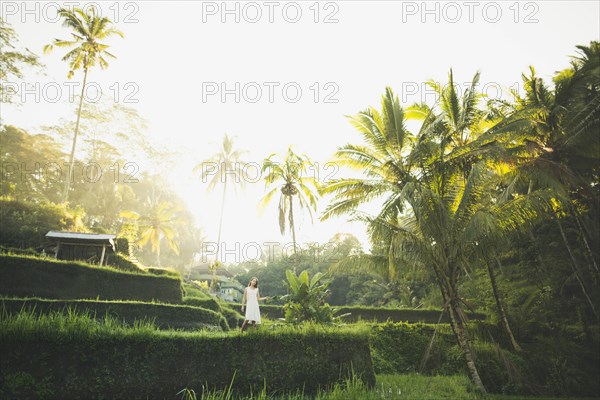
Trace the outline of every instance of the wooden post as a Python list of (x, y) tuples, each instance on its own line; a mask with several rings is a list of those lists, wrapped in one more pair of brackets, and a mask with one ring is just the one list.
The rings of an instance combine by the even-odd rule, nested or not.
[(55, 259), (58, 259), (58, 255), (60, 246), (60, 240), (59, 242), (58, 240), (57, 245), (55, 253)]
[(105, 254), (106, 248), (106, 244), (103, 244), (102, 247), (102, 252), (100, 262), (100, 266), (102, 266), (104, 261)]

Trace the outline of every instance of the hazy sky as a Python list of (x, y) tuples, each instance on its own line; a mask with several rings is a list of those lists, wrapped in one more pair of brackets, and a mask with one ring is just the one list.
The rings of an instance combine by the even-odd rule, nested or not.
[[(501, 96), (521, 82), (520, 75), (532, 64), (545, 79), (566, 66), (577, 45), (600, 39), (599, 1), (506, 1), (424, 2), (390, 1), (278, 2), (111, 1), (94, 3), (125, 33), (125, 39), (109, 38), (110, 51), (118, 57), (107, 70), (93, 69), (88, 78), (106, 95), (135, 108), (150, 122), (148, 135), (163, 146), (181, 152), (173, 164), (158, 166), (189, 206), (209, 240), (216, 240), (221, 190), (206, 193), (206, 186), (190, 170), (217, 150), (224, 132), (236, 137), (237, 147), (248, 150), (246, 161), (259, 163), (272, 152), (284, 152), (289, 145), (319, 162), (319, 178), (342, 176), (328, 161), (340, 144), (361, 141), (345, 117), (379, 102), (386, 86), (392, 86), (404, 104), (435, 99), (423, 84), (430, 79), (445, 83), (449, 69), (453, 68), (456, 82), (468, 82), (477, 70), (482, 72), (481, 85), (490, 96)], [(36, 132), (36, 127), (74, 116), (74, 105), (69, 103), (67, 65), (59, 60), (65, 52), (62, 48), (49, 55), (42, 55), (42, 47), (54, 38), (67, 38), (67, 31), (56, 19), (57, 6), (71, 6), (77, 2), (2, 2), (2, 16), (18, 33), (21, 45), (41, 55), (46, 75), (29, 72), (25, 79), (30, 83), (40, 82), (39, 99), (25, 94), (19, 107), (2, 105), (2, 121)], [(230, 249), (252, 242), (291, 241), (279, 234), (276, 215), (277, 201), (260, 216), (255, 206), (265, 190), (260, 182), (228, 198), (222, 238)], [(298, 241), (326, 241), (337, 232), (353, 233), (366, 244), (364, 228), (341, 219), (312, 225), (307, 215), (299, 221)], [(72, 82), (82, 81), (78, 72)], [(322, 200), (320, 210), (328, 203)]]

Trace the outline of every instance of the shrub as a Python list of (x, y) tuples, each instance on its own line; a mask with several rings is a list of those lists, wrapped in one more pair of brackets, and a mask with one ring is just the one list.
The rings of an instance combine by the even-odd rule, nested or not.
[(533, 384), (533, 390), (537, 393), (560, 396), (570, 395), (585, 396), (597, 396), (600, 391), (600, 359), (599, 338), (597, 330), (592, 337), (586, 338), (580, 327), (565, 326), (555, 329), (552, 333), (540, 334), (530, 343), (523, 344), (523, 351), (527, 364), (527, 377)]
[(200, 288), (194, 283), (189, 283), (185, 282), (183, 285), (185, 296), (192, 297), (208, 299), (212, 298), (212, 296), (207, 293)]
[(53, 230), (69, 230), (80, 231), (84, 228), (81, 223), (77, 214), (63, 205), (57, 205), (50, 203), (37, 204), (25, 201), (21, 201), (5, 197), (0, 197), (0, 221), (2, 221), (2, 229), (0, 229), (0, 244), (10, 247), (25, 248), (40, 248), (43, 244), (48, 242), (45, 236), (48, 231)]
[[(502, 343), (487, 343), (490, 337), (495, 339), (500, 332), (490, 336), (496, 329), (487, 322), (477, 321), (469, 324), (471, 344), (479, 374), (487, 390), (493, 393), (528, 395), (532, 394), (552, 396), (593, 396), (600, 391), (600, 367), (599, 336), (597, 331), (585, 333), (580, 327), (564, 326), (556, 330), (540, 334), (530, 342), (522, 342), (523, 352), (516, 354), (502, 348)], [(430, 342), (435, 325), (422, 324), (393, 323), (389, 322), (384, 324), (372, 324), (370, 342), (374, 368), (376, 373), (403, 373), (416, 371), (431, 375), (455, 375), (459, 372), (467, 375), (465, 357), (457, 343), (451, 328), (446, 324), (439, 324), (435, 340), (427, 361), (421, 370), (420, 364)]]
[[(492, 393), (515, 394), (529, 393), (524, 384), (523, 373), (525, 370), (525, 362), (522, 357), (501, 348), (497, 344), (474, 341), (471, 346), (478, 372), (484, 385), (488, 391)], [(466, 374), (467, 370), (464, 353), (458, 345), (455, 345), (446, 350), (446, 356), (442, 367), (431, 372), (438, 374), (453, 375), (460, 371)]]
[(117, 237), (115, 240), (115, 245), (117, 253), (127, 256), (129, 255), (129, 240), (125, 237)]
[(435, 328), (433, 325), (386, 322), (382, 324), (373, 324), (370, 339), (375, 373), (393, 373), (426, 372), (439, 368), (445, 360), (445, 352), (455, 341), (452, 333), (447, 325), (439, 325), (436, 339), (422, 371), (420, 371), (420, 365), (427, 350)]
[[(426, 309), (399, 309), (376, 307), (354, 306), (343, 306), (337, 307), (337, 314), (340, 315), (350, 314), (341, 318), (343, 322), (355, 322), (359, 321), (376, 322), (384, 323), (388, 321), (399, 322), (420, 323), (418, 322), (434, 324), (438, 322), (440, 310)], [(271, 319), (278, 319), (284, 317), (284, 311), (282, 306), (270, 304), (265, 304), (260, 306), (261, 312)], [(467, 313), (470, 319), (476, 321), (484, 320), (487, 315), (479, 313)], [(445, 314), (441, 322), (446, 323), (450, 322)]]
[(227, 321), (228, 325), (230, 329), (235, 329), (241, 326), (244, 320), (244, 316), (243, 316), (234, 308), (226, 304), (221, 304), (221, 313)]
[(30, 248), (25, 249), (12, 247), (5, 247), (7, 246), (0, 245), (0, 254), (24, 255), (36, 256), (40, 256), (40, 252), (39, 252), (34, 249)]
[[(311, 393), (356, 375), (368, 386), (373, 388), (375, 381), (366, 334), (352, 331), (341, 332), (317, 330), (272, 332), (260, 331), (256, 333), (234, 335), (155, 331), (145, 326), (138, 329), (125, 329), (91, 322), (82, 317), (48, 315), (39, 317), (24, 315), (3, 318), (0, 324), (0, 397), (7, 398), (35, 397), (30, 392), (31, 382), (46, 382), (45, 397), (77, 399), (102, 398), (173, 398), (184, 387), (201, 394), (204, 389), (225, 389), (233, 381), (233, 388), (240, 393), (257, 392), (265, 385), (268, 392), (287, 390)], [(17, 380), (18, 376), (33, 378)]]
[(7, 295), (21, 297), (38, 297), (60, 299), (88, 299), (158, 301), (168, 303), (182, 303), (181, 280), (168, 276), (157, 276), (149, 274), (142, 274), (120, 271), (105, 267), (99, 267), (77, 262), (69, 262), (25, 256), (0, 255), (0, 295)]

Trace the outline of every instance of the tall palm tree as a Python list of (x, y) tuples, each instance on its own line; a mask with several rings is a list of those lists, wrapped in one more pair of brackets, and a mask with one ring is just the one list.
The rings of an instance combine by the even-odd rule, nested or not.
[(448, 180), (443, 192), (439, 192), (437, 185), (424, 181), (407, 184), (398, 195), (408, 204), (407, 210), (396, 219), (371, 218), (365, 217), (372, 240), (382, 240), (391, 243), (390, 249), (396, 258), (402, 258), (413, 264), (431, 268), (436, 277), (453, 331), (464, 354), (472, 381), (481, 391), (485, 391), (476, 366), (466, 328), (467, 318), (464, 312), (464, 305), (468, 306), (459, 293), (460, 281), (473, 265), (479, 264), (488, 252), (491, 246), (498, 241), (498, 236), (505, 235), (517, 229), (522, 229), (531, 221), (532, 217), (541, 215), (548, 207), (550, 194), (537, 192), (514, 200), (509, 203), (495, 204), (493, 196), (498, 179), (482, 162), (474, 164), (466, 179), (456, 177)]
[[(221, 245), (221, 237), (226, 195), (228, 183), (235, 189), (235, 185), (245, 186), (244, 167), (248, 164), (240, 159), (245, 152), (234, 148), (234, 139), (225, 134), (223, 138), (221, 149), (210, 158), (197, 165), (192, 171), (200, 173), (203, 182), (212, 176), (206, 190), (211, 191), (220, 183), (223, 185), (218, 233), (217, 240), (217, 247), (215, 257), (215, 261), (210, 268), (213, 274), (213, 281), (211, 287), (216, 291), (217, 279), (216, 272), (220, 265), (219, 258), (219, 253)], [(216, 173), (213, 168), (206, 168), (207, 164), (214, 166), (216, 165), (218, 169)]]
[[(287, 227), (292, 233), (294, 255), (297, 255), (296, 229), (294, 215), (294, 204), (293, 199), (297, 197), (300, 208), (308, 210), (312, 221), (312, 211), (316, 211), (316, 205), (319, 187), (314, 177), (306, 176), (306, 172), (313, 164), (307, 156), (295, 154), (290, 146), (282, 162), (277, 161), (274, 153), (265, 159), (262, 166), (263, 178), (267, 186), (272, 186), (260, 201), (259, 206), (264, 208), (278, 192), (280, 193), (279, 204), (279, 226), (281, 234), (284, 235)], [(293, 269), (296, 274), (295, 262)]]
[[(463, 311), (463, 301), (459, 294), (459, 283), (471, 265), (481, 263), (483, 245), (494, 241), (494, 231), (515, 229), (524, 225), (528, 218), (538, 215), (547, 203), (543, 197), (535, 199), (536, 193), (510, 204), (496, 205), (491, 201), (496, 191), (494, 175), (482, 159), (487, 149), (462, 150), (485, 129), (483, 118), (477, 108), (477, 95), (471, 90), (460, 100), (453, 89), (442, 89), (439, 109), (418, 105), (404, 112), (390, 89), (387, 89), (382, 101), (382, 113), (372, 109), (354, 118), (355, 124), (365, 138), (366, 146), (345, 146), (338, 151), (338, 159), (347, 160), (345, 164), (365, 170), (366, 179), (340, 179), (325, 187), (323, 191), (336, 194), (334, 200), (322, 217), (349, 212), (367, 223), (372, 242), (388, 244), (388, 270), (391, 275), (397, 270), (396, 263), (401, 259), (410, 264), (431, 268), (440, 289), (454, 332), (463, 351), (472, 380), (480, 390), (485, 391), (477, 370), (465, 328), (466, 317)], [(378, 197), (384, 198), (384, 202), (377, 216), (366, 216), (357, 212), (355, 208), (364, 202)], [(423, 123), (417, 137), (413, 138), (404, 128), (404, 118), (420, 115)], [(475, 86), (478, 79), (477, 74), (473, 81)]]
[(87, 14), (81, 8), (65, 9), (59, 9), (58, 14), (63, 20), (63, 26), (72, 29), (73, 40), (55, 39), (53, 43), (44, 46), (44, 52), (49, 53), (55, 47), (73, 48), (64, 55), (62, 60), (69, 62), (69, 68), (68, 79), (72, 78), (77, 70), (83, 69), (83, 83), (80, 96), (74, 135), (69, 160), (69, 168), (62, 201), (67, 202), (73, 170), (73, 163), (80, 123), (81, 113), (88, 73), (91, 68), (98, 65), (103, 69), (109, 67), (105, 57), (117, 58), (107, 50), (109, 46), (99, 41), (114, 35), (124, 37), (123, 33), (112, 26), (112, 22), (108, 18), (99, 16), (94, 7), (89, 7)]
[[(524, 97), (516, 96), (515, 104), (507, 110), (503, 123), (508, 126), (518, 120), (526, 122), (519, 131), (503, 130), (496, 132), (492, 130), (484, 135), (486, 140), (490, 138), (508, 143), (503, 157), (511, 162), (513, 167), (506, 184), (508, 195), (531, 192), (536, 189), (553, 189), (557, 204), (551, 213), (569, 256), (571, 269), (592, 312), (598, 317), (593, 294), (594, 290), (589, 288), (590, 283), (597, 286), (600, 281), (600, 269), (589, 244), (595, 242), (594, 237), (584, 230), (579, 216), (582, 211), (588, 212), (596, 208), (598, 203), (597, 178), (600, 172), (600, 144), (597, 133), (600, 128), (600, 43), (594, 41), (588, 46), (578, 46), (581, 55), (573, 59), (571, 67), (558, 73), (554, 79), (554, 89), (549, 88), (531, 66), (529, 75), (523, 74), (525, 93)], [(561, 221), (568, 218), (572, 219), (578, 229), (578, 236), (587, 259), (587, 273), (580, 268)], [(534, 233), (530, 232), (530, 237), (535, 241)]]
[(137, 223), (139, 232), (137, 244), (143, 247), (150, 243), (152, 252), (156, 253), (157, 267), (161, 267), (160, 257), (161, 247), (161, 243), (163, 239), (167, 242), (168, 247), (177, 254), (179, 254), (179, 246), (175, 240), (176, 232), (174, 226), (177, 218), (176, 214), (177, 210), (170, 202), (157, 200), (156, 196), (147, 199), (146, 205), (144, 213), (139, 213), (132, 211), (122, 211), (120, 215), (125, 218), (133, 220)]
[(456, 173), (461, 173), (465, 180), (472, 165), (482, 159), (483, 155), (493, 150), (488, 146), (470, 146), (482, 133), (493, 126), (495, 121), (486, 118), (486, 113), (478, 107), (483, 96), (475, 90), (481, 77), (478, 72), (473, 76), (470, 86), (465, 89), (462, 96), (457, 92), (452, 70), (450, 70), (447, 85), (442, 85), (433, 81), (426, 82), (435, 92), (437, 96), (437, 102), (432, 106), (425, 104), (416, 104), (407, 108), (406, 118), (421, 121), (421, 126), (415, 146), (411, 154), (411, 162), (419, 165), (420, 173), (427, 172), (439, 177), (437, 184), (439, 188), (443, 188), (444, 184)]
[(322, 194), (335, 194), (335, 201), (326, 207), (320, 220), (325, 220), (331, 217), (354, 212), (358, 207), (380, 197), (385, 196), (385, 203), (394, 206), (387, 207), (387, 211), (396, 214), (403, 209), (403, 204), (399, 202), (396, 193), (407, 183), (417, 179), (413, 173), (413, 167), (406, 158), (414, 137), (405, 127), (405, 114), (399, 103), (398, 97), (394, 95), (392, 89), (388, 87), (381, 103), (382, 109), (380, 113), (374, 106), (350, 118), (350, 122), (362, 135), (366, 145), (347, 144), (339, 148), (335, 156), (335, 162), (341, 166), (345, 166), (364, 172), (366, 178), (340, 179), (333, 180), (321, 188)]
[[(443, 86), (433, 81), (427, 83), (437, 94), (438, 101), (433, 107), (423, 104), (414, 105), (407, 110), (407, 118), (421, 120), (422, 124), (415, 147), (410, 156), (419, 167), (421, 180), (428, 180), (443, 197), (445, 189), (452, 186), (451, 180), (461, 177), (466, 180), (471, 171), (473, 165), (485, 159), (489, 162), (504, 162), (505, 148), (503, 144), (488, 138), (502, 133), (507, 134), (528, 125), (522, 117), (509, 124), (500, 117), (494, 117), (478, 107), (483, 96), (475, 90), (481, 76), (477, 72), (461, 97), (456, 90), (452, 70), (450, 70), (448, 84)], [(521, 351), (510, 326), (509, 320), (497, 287), (493, 265), (487, 257), (480, 260), (485, 264), (490, 279), (500, 321), (515, 350)], [(496, 238), (496, 246), (491, 246), (490, 251), (495, 253), (500, 238)]]

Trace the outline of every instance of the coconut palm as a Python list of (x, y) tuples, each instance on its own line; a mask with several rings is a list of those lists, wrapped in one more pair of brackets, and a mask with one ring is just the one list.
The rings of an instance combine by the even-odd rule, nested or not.
[[(598, 194), (594, 187), (598, 184), (600, 144), (597, 133), (600, 128), (600, 43), (592, 42), (590, 46), (578, 46), (581, 56), (574, 58), (571, 67), (558, 73), (554, 79), (554, 89), (549, 88), (531, 66), (529, 75), (523, 74), (525, 93), (523, 97), (517, 96), (514, 104), (505, 113), (503, 124), (508, 126), (520, 120), (520, 130), (509, 129), (491, 130), (482, 136), (482, 140), (502, 141), (506, 144), (503, 156), (512, 166), (505, 183), (506, 197), (526, 193), (540, 188), (553, 190), (556, 201), (554, 209), (550, 214), (554, 219), (568, 254), (573, 274), (594, 315), (598, 316), (589, 283), (596, 285), (600, 282), (600, 269), (589, 244), (595, 241), (592, 234), (597, 228), (586, 231), (580, 219), (582, 211), (593, 209), (598, 202)], [(578, 229), (578, 236), (587, 259), (587, 274), (592, 279), (586, 279), (586, 273), (580, 267), (562, 224), (568, 218), (572, 219)], [(533, 232), (529, 232), (532, 242), (537, 242)]]
[[(234, 149), (234, 139), (225, 134), (223, 138), (221, 149), (210, 158), (197, 165), (193, 170), (195, 173), (200, 172), (203, 183), (206, 179), (210, 178), (207, 190), (212, 191), (220, 182), (223, 186), (219, 224), (217, 240), (217, 247), (215, 257), (215, 261), (210, 267), (213, 274), (213, 281), (211, 286), (215, 290), (218, 283), (216, 272), (220, 265), (219, 258), (219, 253), (221, 245), (221, 237), (226, 195), (228, 182), (234, 189), (236, 185), (245, 186), (244, 167), (248, 164), (240, 159), (245, 151)], [(207, 168), (207, 166), (217, 167), (217, 172), (212, 168)]]
[(473, 266), (479, 264), (500, 236), (525, 227), (537, 216), (541, 215), (548, 207), (551, 192), (536, 192), (528, 196), (523, 196), (507, 203), (495, 204), (493, 195), (498, 180), (483, 162), (474, 165), (465, 179), (458, 177), (448, 180), (442, 195), (437, 186), (425, 181), (406, 184), (398, 196), (408, 204), (406, 211), (396, 219), (371, 218), (365, 217), (372, 240), (381, 240), (391, 243), (390, 249), (396, 258), (401, 258), (412, 264), (433, 269), (454, 332), (465, 357), (472, 381), (481, 391), (485, 390), (478, 373), (465, 327), (468, 320), (464, 312), (465, 302), (459, 294), (460, 281)]
[(160, 257), (161, 247), (161, 243), (163, 239), (167, 242), (168, 247), (177, 254), (179, 254), (179, 246), (175, 240), (176, 232), (174, 226), (177, 218), (176, 214), (177, 210), (170, 202), (157, 200), (156, 196), (152, 196), (152, 198), (148, 198), (146, 204), (144, 213), (140, 213), (132, 211), (122, 211), (120, 215), (125, 218), (131, 219), (137, 223), (139, 234), (137, 244), (142, 247), (150, 243), (152, 252), (156, 253), (157, 267), (161, 267)]
[(409, 164), (406, 158), (410, 145), (414, 138), (404, 125), (405, 119), (404, 111), (400, 106), (398, 97), (394, 95), (392, 89), (388, 87), (381, 103), (382, 108), (381, 112), (372, 107), (350, 118), (350, 122), (362, 135), (366, 145), (347, 144), (339, 148), (335, 156), (335, 162), (341, 166), (345, 166), (364, 172), (365, 178), (339, 179), (333, 180), (321, 188), (322, 194), (335, 194), (335, 200), (327, 206), (320, 220), (325, 220), (331, 217), (354, 212), (359, 206), (384, 196), (386, 204), (393, 205), (385, 209), (395, 214), (402, 210), (403, 204), (397, 201), (396, 193), (408, 182), (414, 181), (416, 177), (412, 174), (413, 166)]
[[(406, 117), (423, 121), (415, 146), (410, 155), (411, 163), (419, 165), (420, 180), (429, 182), (444, 197), (446, 188), (452, 186), (451, 181), (461, 176), (464, 181), (470, 173), (473, 165), (485, 159), (489, 162), (503, 163), (506, 156), (506, 144), (497, 138), (499, 134), (507, 135), (522, 131), (529, 126), (527, 118), (517, 114), (514, 119), (506, 120), (501, 116), (495, 116), (479, 108), (479, 102), (484, 97), (475, 90), (480, 78), (479, 72), (475, 74), (469, 87), (465, 89), (462, 97), (457, 93), (452, 70), (450, 70), (448, 83), (444, 86), (432, 81), (427, 83), (437, 93), (438, 102), (431, 107), (425, 104), (418, 104), (408, 108)], [(521, 351), (510, 326), (509, 320), (497, 287), (495, 272), (489, 258), (484, 257), (481, 261), (485, 264), (490, 279), (500, 321), (515, 350)], [(489, 251), (496, 252), (500, 237), (493, 247)]]
[[(427, 180), (443, 195), (448, 182), (459, 174), (465, 179), (473, 164), (489, 153), (498, 152), (497, 146), (490, 140), (480, 144), (475, 141), (494, 121), (487, 121), (485, 113), (478, 108), (481, 97), (475, 89), (479, 81), (479, 73), (474, 75), (470, 87), (466, 89), (462, 97), (457, 93), (451, 69), (448, 84), (443, 86), (434, 82), (427, 82), (437, 93), (438, 102), (434, 105), (418, 104), (408, 108), (405, 113), (389, 87), (383, 97), (381, 115), (374, 107), (352, 118), (352, 122), (363, 134), (367, 146), (346, 145), (338, 150), (337, 157), (340, 163), (365, 172), (366, 179), (340, 179), (325, 187), (323, 191), (336, 194), (335, 201), (327, 208), (323, 218), (336, 214), (351, 212), (361, 203), (379, 197), (385, 197), (385, 203), (380, 218), (393, 220), (404, 206), (397, 194), (406, 183)], [(422, 122), (416, 139), (404, 127), (404, 119), (415, 119)], [(503, 307), (498, 307), (504, 327), (515, 348), (520, 349), (511, 330)], [(387, 260), (378, 260), (387, 264), (388, 276), (397, 276), (397, 261), (389, 250)], [(366, 256), (372, 260), (362, 265), (373, 266), (374, 256)], [(499, 293), (494, 291), (497, 305), (501, 304)], [(382, 123), (377, 121), (394, 121), (396, 124)]]
[[(421, 125), (417, 140), (409, 158), (410, 163), (419, 165), (420, 174), (428, 173), (438, 177), (437, 185), (441, 190), (444, 186), (447, 179), (451, 179), (454, 174), (461, 173), (464, 179), (469, 174), (471, 166), (496, 149), (488, 143), (480, 143), (476, 141), (484, 132), (493, 127), (497, 120), (486, 118), (487, 114), (479, 107), (483, 96), (476, 89), (480, 79), (480, 74), (476, 73), (473, 77), (469, 87), (465, 88), (464, 93), (460, 96), (454, 81), (453, 71), (450, 70), (447, 84), (443, 85), (433, 81), (426, 82), (436, 92), (437, 100), (434, 105), (416, 104), (406, 109), (406, 118), (420, 121)], [(470, 145), (476, 142), (477, 146)]]
[[(465, 328), (466, 318), (458, 288), (466, 270), (483, 261), (483, 248), (495, 241), (494, 231), (506, 231), (526, 226), (526, 222), (539, 215), (547, 204), (546, 198), (537, 193), (522, 197), (518, 201), (496, 205), (492, 200), (497, 193), (496, 179), (490, 168), (481, 160), (491, 146), (479, 149), (466, 146), (480, 136), (486, 127), (483, 115), (477, 108), (477, 94), (469, 89), (461, 100), (454, 91), (450, 73), (450, 85), (445, 89), (440, 88), (440, 104), (433, 107), (418, 105), (404, 113), (392, 91), (387, 89), (382, 101), (382, 113), (372, 109), (355, 117), (356, 125), (366, 139), (367, 146), (346, 146), (338, 151), (338, 158), (346, 161), (346, 165), (363, 169), (367, 179), (341, 179), (327, 186), (323, 191), (336, 194), (334, 200), (324, 216), (350, 212), (357, 218), (367, 222), (372, 242), (387, 244), (388, 276), (396, 275), (398, 261), (431, 269), (436, 278), (457, 339), (464, 353), (472, 380), (480, 390), (485, 391), (478, 373)], [(385, 200), (376, 217), (357, 213), (356, 208), (364, 202), (379, 197)], [(403, 119), (419, 115), (423, 123), (417, 137), (413, 138), (404, 128)], [(473, 88), (479, 79), (477, 74), (473, 80)], [(391, 125), (382, 121), (395, 121)]]
[[(277, 193), (280, 193), (278, 208), (279, 212), (278, 221), (281, 234), (284, 235), (287, 227), (291, 232), (293, 243), (294, 256), (297, 255), (296, 227), (294, 213), (294, 198), (297, 198), (299, 207), (308, 211), (312, 221), (312, 212), (316, 210), (316, 205), (319, 187), (314, 177), (306, 176), (306, 171), (314, 165), (306, 155), (299, 156), (289, 147), (284, 159), (280, 162), (275, 159), (276, 155), (272, 154), (264, 160), (262, 167), (263, 178), (268, 188), (268, 193), (260, 200), (259, 207), (265, 207)], [(296, 273), (296, 268), (294, 263), (294, 273)]]
[(65, 9), (59, 9), (58, 14), (63, 20), (63, 26), (72, 29), (73, 40), (55, 39), (52, 44), (44, 45), (44, 52), (49, 53), (55, 47), (73, 48), (64, 55), (63, 60), (69, 63), (68, 79), (72, 78), (77, 70), (83, 69), (83, 83), (80, 96), (74, 135), (69, 160), (69, 170), (63, 195), (63, 201), (67, 202), (73, 170), (73, 162), (79, 129), (82, 108), (88, 73), (91, 68), (98, 65), (103, 69), (109, 67), (106, 58), (117, 58), (106, 50), (110, 47), (100, 41), (114, 35), (123, 37), (123, 33), (112, 26), (112, 22), (108, 18), (99, 16), (94, 7), (89, 7), (86, 14), (81, 8)]

